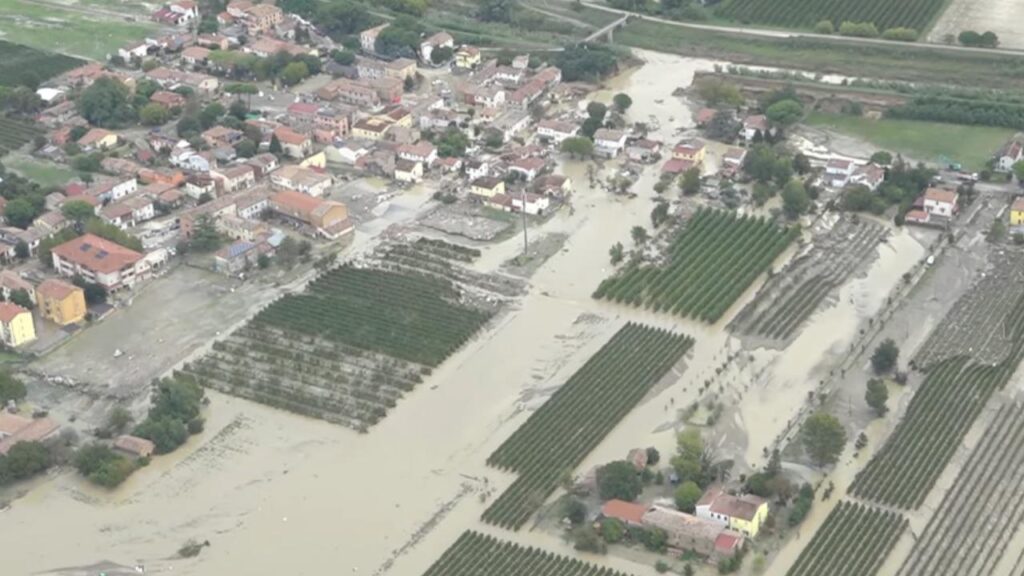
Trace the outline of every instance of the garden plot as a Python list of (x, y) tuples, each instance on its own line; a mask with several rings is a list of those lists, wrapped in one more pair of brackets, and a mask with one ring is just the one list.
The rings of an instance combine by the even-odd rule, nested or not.
[(621, 329), (597, 352), (546, 402), (488, 458), (488, 465), (519, 474), (518, 478), (483, 514), (484, 522), (518, 530), (556, 489), (566, 469), (574, 469), (645, 395), (681, 358), (694, 342), (691, 338), (664, 330), (631, 323)]
[(993, 573), (1011, 538), (1024, 519), (1024, 491), (1019, 489), (1024, 477), (1024, 409), (1019, 405), (1004, 405), (972, 453), (899, 571), (899, 576), (980, 575)]
[(527, 548), (472, 531), (462, 533), (458, 540), (425, 572), (423, 576), (512, 576), (525, 575), (548, 576), (627, 576), (621, 572), (585, 563), (577, 559), (557, 555), (535, 548)]
[(890, 551), (907, 525), (907, 521), (899, 514), (860, 504), (843, 501), (832, 511), (789, 571), (786, 576), (820, 576), (829, 575), (872, 576), (876, 574)]
[(347, 264), (322, 274), (303, 293), (284, 296), (264, 309), (246, 325), (213, 345), (211, 353), (181, 368), (207, 386), (237, 396), (364, 431), (382, 419), (400, 398), (473, 336), (489, 320), (508, 296), (490, 291), (491, 286), (514, 292), (508, 285), (464, 270), (449, 261), (475, 258), (473, 250), (429, 241), (410, 244), (412, 253), (398, 246), (386, 246), (358, 266)]
[(829, 294), (872, 257), (879, 242), (886, 234), (885, 226), (854, 216), (840, 216), (837, 220), (825, 223), (804, 253), (795, 259), (783, 270), (768, 280), (751, 303), (747, 305), (731, 323), (729, 328), (735, 333), (753, 335), (779, 341), (788, 340), (802, 323), (819, 307)]
[(636, 261), (628, 264), (614, 276), (602, 281), (593, 297), (699, 319), (711, 323), (718, 320), (743, 293), (772, 263), (799, 234), (798, 228), (783, 228), (763, 218), (736, 215), (725, 211), (701, 209), (688, 222), (671, 244), (661, 263)]
[(966, 354), (978, 362), (988, 364), (996, 364), (1007, 358), (1013, 343), (1012, 335), (1003, 320), (1014, 306), (1024, 295), (1024, 254), (1008, 251), (1001, 254), (992, 254), (992, 267), (959, 300), (917, 353), (913, 361), (916, 367), (926, 369), (954, 356)]

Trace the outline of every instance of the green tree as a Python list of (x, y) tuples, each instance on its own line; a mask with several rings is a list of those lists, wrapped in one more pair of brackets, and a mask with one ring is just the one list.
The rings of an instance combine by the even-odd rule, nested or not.
[(636, 245), (642, 245), (647, 241), (649, 237), (646, 229), (641, 226), (634, 226), (631, 230), (631, 237), (633, 241)]
[(127, 87), (118, 80), (108, 77), (100, 77), (81, 93), (76, 100), (77, 110), (91, 125), (109, 128), (122, 128), (131, 124), (136, 120), (136, 114), (131, 104), (130, 93)]
[(238, 156), (242, 158), (249, 158), (255, 155), (258, 150), (257, 144), (251, 140), (247, 139), (243, 139), (236, 144), (234, 148)]
[(700, 499), (703, 493), (699, 485), (692, 480), (681, 483), (677, 488), (674, 495), (676, 506), (681, 511), (692, 514), (694, 513), (696, 504)]
[(563, 504), (562, 515), (564, 518), (568, 518), (573, 525), (578, 525), (583, 523), (586, 519), (587, 509), (583, 502), (574, 497), (568, 497)]
[(108, 416), (106, 427), (111, 433), (116, 434), (123, 432), (132, 423), (133, 419), (130, 411), (122, 406), (116, 406)]
[(886, 151), (876, 151), (870, 158), (868, 162), (883, 166), (887, 166), (893, 163), (893, 159), (892, 154)]
[(867, 403), (876, 413), (880, 417), (884, 416), (888, 409), (886, 404), (888, 399), (888, 390), (884, 382), (880, 379), (869, 379), (866, 388), (865, 399)]
[(615, 461), (600, 467), (597, 471), (597, 483), (600, 499), (605, 500), (618, 499), (628, 501), (634, 501), (642, 490), (643, 486), (637, 470), (629, 461)]
[(229, 106), (228, 113), (239, 120), (244, 121), (246, 118), (249, 111), (249, 108), (245, 101), (236, 98)]
[(10, 300), (13, 303), (26, 309), (30, 310), (34, 309), (35, 305), (28, 291), (24, 289), (18, 289), (11, 291)]
[(589, 158), (593, 153), (594, 144), (589, 138), (583, 137), (570, 137), (563, 140), (560, 148), (562, 152), (567, 153), (573, 158)]
[(651, 213), (652, 228), (659, 228), (668, 218), (668, 214), (669, 204), (666, 202), (658, 202)]
[(996, 243), (1000, 243), (1005, 239), (1007, 232), (1006, 224), (1003, 222), (1002, 218), (997, 217), (992, 223), (986, 235), (987, 242)]
[(711, 77), (707, 78), (703, 78), (695, 84), (697, 95), (709, 106), (713, 107), (721, 105), (734, 107), (743, 104), (744, 100), (737, 86), (718, 78)]
[(8, 482), (26, 479), (44, 471), (53, 464), (53, 456), (51, 450), (45, 445), (39, 442), (29, 441), (22, 441), (11, 446), (5, 457), (0, 455), (0, 486)]
[(310, 73), (307, 64), (303, 62), (290, 62), (282, 71), (280, 77), (281, 82), (286, 86), (294, 86), (309, 76)]
[(8, 372), (4, 370), (0, 372), (0, 404), (6, 405), (10, 401), (14, 401), (19, 402), (27, 396), (27, 390), (25, 384), (19, 379), (13, 376)]
[(572, 533), (572, 537), (574, 544), (576, 550), (602, 554), (606, 552), (606, 545), (602, 541), (593, 527), (584, 525), (574, 529)]
[(624, 257), (624, 248), (621, 242), (617, 242), (610, 248), (609, 253), (611, 260), (611, 264), (616, 265), (622, 261)]
[(283, 149), (281, 144), (275, 133), (272, 137), (269, 146), (269, 152), (279, 156), (283, 153)]
[(613, 104), (615, 108), (620, 114), (626, 112), (631, 106), (633, 102), (631, 98), (628, 94), (624, 93), (617, 93), (613, 98)]
[(606, 518), (601, 521), (600, 528), (600, 532), (603, 539), (608, 543), (616, 543), (622, 540), (626, 533), (626, 528), (622, 521), (616, 518)]
[(896, 366), (899, 354), (899, 349), (894, 340), (890, 339), (886, 339), (877, 347), (871, 357), (871, 363), (874, 371), (878, 374), (883, 374), (893, 370)]
[(19, 260), (23, 260), (27, 259), (30, 255), (30, 249), (27, 243), (23, 240), (19, 240), (15, 245), (15, 255)]
[(593, 118), (602, 123), (607, 113), (607, 106), (600, 102), (592, 101), (588, 103), (586, 110), (589, 118)]
[(689, 196), (697, 194), (701, 188), (701, 175), (700, 168), (695, 166), (688, 169), (683, 173), (679, 186), (683, 194)]
[(213, 220), (209, 215), (203, 213), (196, 221), (192, 236), (189, 242), (189, 249), (198, 252), (212, 252), (218, 249), (223, 243), (223, 238), (217, 229)]
[(835, 30), (833, 23), (829, 20), (821, 20), (815, 25), (814, 29), (815, 33), (822, 34), (833, 34)]
[(832, 415), (823, 411), (818, 411), (807, 418), (801, 430), (801, 437), (803, 445), (814, 463), (819, 466), (824, 466), (837, 462), (846, 442), (846, 433), (841, 423)]
[(469, 138), (463, 131), (458, 128), (453, 126), (448, 126), (437, 141), (437, 145), (438, 155), (442, 157), (464, 157), (470, 144)]
[(705, 129), (705, 135), (710, 139), (726, 143), (733, 143), (736, 139), (741, 126), (734, 113), (729, 110), (717, 110)]
[(139, 119), (142, 124), (148, 126), (156, 126), (164, 124), (170, 117), (170, 111), (162, 105), (157, 103), (148, 103), (139, 110)]
[(94, 305), (106, 302), (107, 296), (107, 291), (105, 287), (100, 284), (93, 282), (88, 282), (80, 276), (76, 276), (72, 278), (72, 283), (83, 289), (84, 297), (88, 305)]
[(431, 52), (430, 59), (433, 64), (438, 65), (447, 62), (453, 58), (453, 51), (451, 47), (445, 46), (435, 48)]
[(27, 198), (17, 198), (8, 202), (4, 208), (4, 217), (9, 224), (18, 228), (27, 229), (32, 223), (38, 213), (38, 211)]
[(198, 117), (201, 127), (205, 130), (215, 126), (226, 113), (226, 109), (218, 102), (213, 102), (208, 105), (200, 112)]
[(804, 186), (799, 180), (793, 179), (785, 186), (782, 192), (783, 210), (786, 215), (789, 219), (794, 219), (807, 212), (810, 205), (810, 199), (806, 192)]
[(795, 100), (787, 99), (775, 103), (768, 107), (765, 113), (766, 117), (773, 125), (781, 127), (787, 127), (797, 122), (803, 116), (803, 106), (799, 101)]
[(85, 201), (72, 199), (64, 203), (61, 207), (61, 211), (64, 217), (73, 222), (80, 225), (92, 218), (96, 216), (95, 210), (94, 206)]
[(478, 0), (477, 18), (483, 21), (494, 22), (510, 22), (516, 6), (515, 0)]

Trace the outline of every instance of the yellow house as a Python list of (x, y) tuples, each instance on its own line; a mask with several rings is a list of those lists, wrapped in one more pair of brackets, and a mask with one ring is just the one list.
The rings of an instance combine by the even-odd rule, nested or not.
[(491, 198), (498, 194), (505, 194), (505, 184), (503, 180), (496, 178), (487, 176), (478, 178), (471, 183), (471, 193), (486, 198)]
[(767, 501), (760, 497), (748, 494), (737, 496), (726, 493), (718, 487), (710, 487), (696, 504), (696, 516), (702, 519), (723, 524), (729, 528), (752, 538), (756, 536), (768, 515), (769, 509)]
[(103, 150), (115, 147), (119, 141), (117, 134), (101, 128), (92, 128), (81, 137), (77, 143), (83, 151), (89, 151), (99, 149)]
[(478, 48), (471, 46), (462, 46), (455, 52), (455, 63), (456, 67), (464, 69), (472, 69), (479, 65), (481, 61), (481, 54)]
[(677, 144), (673, 150), (673, 158), (677, 159), (690, 161), (696, 164), (701, 164), (705, 157), (706, 145), (702, 142), (695, 139), (686, 139)]
[(86, 313), (86, 304), (83, 290), (79, 287), (59, 279), (47, 279), (36, 288), (37, 305), (41, 315), (59, 325), (63, 326), (84, 320)]
[(9, 302), (0, 302), (0, 339), (9, 347), (17, 347), (35, 340), (36, 336), (32, 314), (29, 310)]
[(1024, 197), (1017, 197), (1012, 204), (1010, 210), (1010, 223), (1012, 226), (1016, 226), (1024, 224)]
[(326, 153), (322, 151), (311, 156), (300, 162), (300, 166), (308, 168), (315, 168), (326, 169)]

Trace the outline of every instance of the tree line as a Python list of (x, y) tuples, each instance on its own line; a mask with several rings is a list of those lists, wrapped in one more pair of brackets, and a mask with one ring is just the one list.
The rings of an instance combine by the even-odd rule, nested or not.
[(893, 118), (934, 121), (970, 125), (980, 125), (1024, 129), (1024, 104), (988, 99), (971, 100), (937, 95), (930, 95), (914, 98), (905, 104), (888, 109), (886, 115)]

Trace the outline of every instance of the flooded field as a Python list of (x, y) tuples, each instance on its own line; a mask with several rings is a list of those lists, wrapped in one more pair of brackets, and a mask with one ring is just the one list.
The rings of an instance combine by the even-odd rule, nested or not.
[[(478, 520), (482, 511), (514, 478), (485, 466), (485, 458), (622, 325), (631, 320), (683, 332), (697, 339), (682, 374), (670, 374), (588, 457), (576, 473), (624, 455), (629, 448), (649, 445), (671, 454), (682, 406), (713, 398), (730, 406), (711, 440), (719, 456), (737, 458), (736, 474), (763, 463), (763, 449), (784, 433), (819, 380), (844, 360), (864, 324), (884, 307), (889, 293), (926, 253), (924, 245), (905, 229), (893, 230), (867, 268), (844, 283), (833, 300), (809, 318), (792, 344), (781, 350), (748, 350), (725, 329), (730, 320), (756, 293), (764, 279), (754, 284), (714, 326), (592, 300), (591, 293), (612, 272), (607, 251), (614, 242), (628, 243), (632, 226), (649, 226), (658, 169), (648, 166), (632, 189), (638, 197), (615, 196), (590, 183), (586, 164), (566, 161), (557, 168), (576, 184), (571, 207), (530, 230), (533, 239), (553, 234), (566, 240), (530, 277), (530, 291), (498, 317), (403, 400), (371, 433), (365, 435), (212, 392), (206, 430), (173, 455), (158, 458), (113, 493), (94, 489), (69, 472), (55, 473), (0, 514), (5, 574), (74, 574), (68, 567), (107, 562), (122, 566), (145, 565), (147, 573), (306, 575), (329, 573), (418, 576), (467, 528), (555, 551), (570, 549), (558, 536), (539, 531), (514, 534), (485, 527)], [(625, 90), (633, 98), (630, 121), (657, 120), (651, 135), (670, 144), (693, 125), (689, 106), (671, 92), (690, 83), (694, 70), (711, 70), (714, 63), (641, 52), (646, 64), (610, 81), (600, 100)], [(360, 227), (350, 254), (371, 248), (388, 225), (407, 223), (423, 205), (427, 192), (413, 190), (382, 204)], [(472, 268), (493, 273), (522, 250), (522, 237), (485, 246)], [(610, 554), (587, 559), (640, 574), (651, 569)], [(176, 550), (188, 539), (211, 542), (196, 559), (175, 559)], [(805, 534), (827, 513), (824, 505), (814, 507)], [(618, 168), (609, 162), (595, 173), (598, 184)], [(778, 271), (796, 251), (790, 249), (772, 265)], [(699, 391), (705, 380), (713, 381), (706, 394)]]

